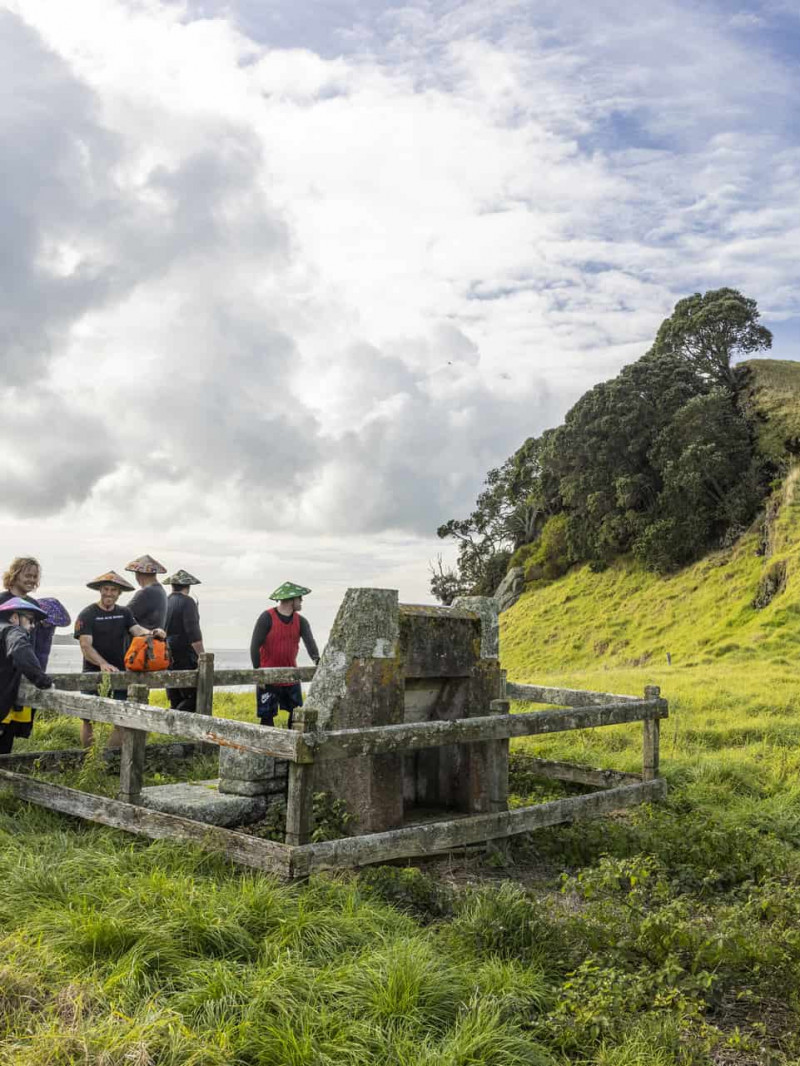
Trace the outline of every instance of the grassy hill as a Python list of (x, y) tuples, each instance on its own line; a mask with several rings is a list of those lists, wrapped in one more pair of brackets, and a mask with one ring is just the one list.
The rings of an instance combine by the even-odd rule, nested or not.
[[(559, 669), (614, 669), (650, 664), (651, 670), (666, 662), (668, 652), (674, 665), (689, 667), (721, 661), (789, 664), (800, 650), (800, 569), (800, 499), (797, 470), (791, 470), (767, 506), (767, 516), (730, 547), (713, 553), (672, 577), (664, 578), (648, 573), (630, 559), (621, 559), (600, 575), (583, 566), (545, 588), (526, 594), (503, 618), (503, 647), (507, 668), (515, 673)], [(760, 448), (767, 454), (787, 460), (784, 442), (800, 436), (800, 363), (774, 360), (752, 360), (748, 404), (762, 416), (758, 428)]]

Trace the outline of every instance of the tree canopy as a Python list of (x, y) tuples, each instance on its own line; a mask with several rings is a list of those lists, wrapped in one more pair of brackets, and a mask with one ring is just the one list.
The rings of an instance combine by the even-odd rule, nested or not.
[[(724, 288), (683, 298), (660, 327), (651, 350), (610, 380), (596, 385), (577, 401), (558, 428), (528, 439), (501, 467), (490, 470), (470, 516), (445, 522), (436, 532), (459, 542), (457, 570), (434, 572), (433, 594), (461, 592), (492, 594), (510, 561), (535, 564), (536, 575), (556, 574), (564, 563), (588, 562), (600, 569), (621, 553), (632, 551), (649, 567), (663, 572), (694, 560), (710, 547), (739, 531), (752, 517), (764, 493), (768, 473), (755, 455), (752, 430), (738, 402), (740, 376), (734, 359), (771, 347), (772, 335), (759, 321), (757, 304), (734, 289)], [(536, 548), (544, 529), (558, 516), (553, 532)]]

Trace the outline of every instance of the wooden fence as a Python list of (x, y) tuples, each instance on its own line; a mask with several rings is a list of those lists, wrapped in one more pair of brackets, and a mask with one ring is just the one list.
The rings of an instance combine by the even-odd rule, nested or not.
[[(103, 674), (59, 675), (56, 688), (42, 691), (26, 685), (22, 698), (36, 708), (118, 726), (122, 731), (119, 798), (115, 800), (36, 780), (29, 776), (0, 768), (0, 784), (19, 797), (55, 810), (150, 837), (190, 841), (223, 853), (235, 861), (290, 878), (319, 870), (435, 854), (568, 821), (590, 818), (665, 796), (666, 784), (659, 776), (659, 724), (669, 711), (657, 688), (646, 688), (644, 698), (622, 695), (506, 683), (506, 699), (493, 701), (484, 716), (452, 721), (435, 721), (341, 730), (319, 730), (315, 711), (299, 710), (292, 731), (212, 716), (213, 689), (225, 686), (312, 679), (315, 668), (214, 670), (214, 654), (205, 653), (197, 670), (110, 675), (115, 687), (128, 686), (126, 702), (94, 694)], [(368, 755), (397, 754), (444, 745), (485, 743), (484, 785), (490, 798), (489, 813), (471, 814), (355, 837), (311, 844), (314, 763)], [(150, 809), (140, 804), (147, 732), (157, 733), (274, 757), (289, 762), (285, 844)], [(601, 791), (507, 811), (508, 747), (510, 738), (639, 722), (643, 723), (642, 774), (636, 775), (534, 759), (536, 774), (587, 785)], [(149, 688), (197, 687), (197, 713), (151, 707), (147, 704)], [(559, 708), (510, 714), (510, 700)], [(0, 765), (14, 757), (0, 755)]]

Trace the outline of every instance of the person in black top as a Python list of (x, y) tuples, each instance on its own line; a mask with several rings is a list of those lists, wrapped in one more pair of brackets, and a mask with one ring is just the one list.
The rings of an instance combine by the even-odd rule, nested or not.
[[(54, 681), (42, 670), (31, 643), (30, 633), (36, 621), (46, 614), (40, 607), (20, 597), (10, 597), (0, 607), (0, 755), (11, 752), (15, 736), (29, 736), (32, 728), (32, 714), (27, 708), (22, 711), (15, 709), (20, 682), (24, 675), (39, 688), (51, 688)], [(29, 716), (23, 719), (26, 710)]]
[[(132, 586), (115, 572), (110, 571), (87, 583), (87, 587), (98, 590), (100, 594), (99, 601), (84, 608), (77, 617), (74, 628), (74, 636), (79, 642), (84, 661), (83, 669), (87, 672), (119, 673), (125, 670), (124, 658), (129, 642), (129, 636), (149, 636), (151, 631), (137, 623), (128, 606), (116, 605), (122, 591), (132, 591)], [(90, 721), (82, 719), (81, 732), (81, 742), (85, 748), (93, 742), (93, 727)], [(119, 746), (121, 736), (116, 726), (108, 742), (109, 747)], [(164, 629), (153, 629), (152, 634), (163, 639), (166, 635)], [(125, 689), (114, 691), (114, 698), (125, 699)]]
[(158, 582), (158, 575), (166, 573), (166, 569), (150, 555), (143, 555), (134, 560), (125, 567), (126, 571), (135, 573), (139, 588), (128, 606), (138, 624), (148, 629), (161, 629), (165, 628), (167, 609), (167, 598), (165, 590)]
[[(198, 655), (204, 651), (203, 639), (200, 627), (197, 602), (190, 596), (189, 587), (202, 582), (185, 570), (181, 569), (163, 582), (171, 586), (172, 591), (167, 601), (167, 618), (166, 622), (167, 642), (172, 661), (172, 668), (178, 670), (196, 670), (198, 663)], [(196, 708), (196, 688), (167, 688), (166, 693), (172, 708), (194, 712)]]

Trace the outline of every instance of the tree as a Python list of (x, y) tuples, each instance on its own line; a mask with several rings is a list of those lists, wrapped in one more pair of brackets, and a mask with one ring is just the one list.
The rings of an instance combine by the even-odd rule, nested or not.
[(708, 385), (687, 362), (674, 354), (652, 351), (622, 370), (616, 378), (598, 385), (584, 395), (567, 414), (563, 425), (556, 430), (542, 453), (543, 482), (548, 475), (558, 482), (561, 507), (567, 516), (567, 537), (572, 562), (589, 561), (600, 568), (617, 555), (628, 550), (646, 525), (661, 490), (661, 478), (650, 459), (650, 452), (659, 434), (686, 402), (708, 390)]
[(636, 552), (651, 569), (666, 571), (692, 561), (713, 545), (718, 545), (724, 536), (739, 533), (752, 518), (763, 494), (760, 478), (760, 466), (753, 452), (750, 430), (730, 393), (721, 387), (705, 395), (696, 397), (683, 406), (661, 433), (652, 450), (652, 460), (661, 477), (663, 486), (653, 518), (636, 544)]
[[(732, 364), (735, 358), (771, 347), (772, 335), (759, 321), (757, 303), (728, 287), (679, 300), (672, 315), (662, 323), (652, 349), (614, 377), (586, 392), (568, 412), (562, 425), (528, 441), (501, 466), (491, 470), (468, 518), (449, 521), (438, 529), (439, 536), (459, 541), (457, 577), (465, 591), (493, 593), (510, 552), (537, 542), (552, 516), (562, 516), (550, 529), (553, 545), (520, 553), (538, 575), (539, 553), (554, 563), (542, 569), (541, 578), (573, 563), (588, 562), (599, 570), (618, 555), (633, 550), (653, 569), (669, 569), (695, 558), (749, 521), (764, 490), (764, 471), (756, 458), (753, 429), (738, 405), (744, 375)], [(444, 574), (435, 572), (441, 591), (450, 594)]]
[(729, 288), (723, 288), (702, 294), (697, 293), (678, 302), (671, 316), (662, 323), (655, 340), (654, 351), (680, 356), (709, 382), (737, 392), (737, 376), (732, 361), (736, 357), (770, 349), (772, 345), (772, 333), (758, 322), (760, 315), (755, 300), (744, 297), (739, 291)]
[(437, 556), (436, 564), (429, 563), (429, 569), (431, 573), (430, 590), (434, 598), (446, 606), (450, 606), (456, 598), (467, 593), (464, 580), (456, 569), (444, 566), (441, 554)]
[(538, 493), (540, 441), (531, 437), (502, 466), (489, 471), (472, 512), (465, 519), (451, 519), (438, 528), (437, 535), (441, 538), (451, 537), (458, 542), (458, 568), (457, 572), (432, 568), (431, 592), (444, 603), (443, 595), (450, 595), (455, 582), (458, 586), (458, 594), (492, 595), (502, 579), (513, 549), (534, 539), (545, 520), (547, 504)]

